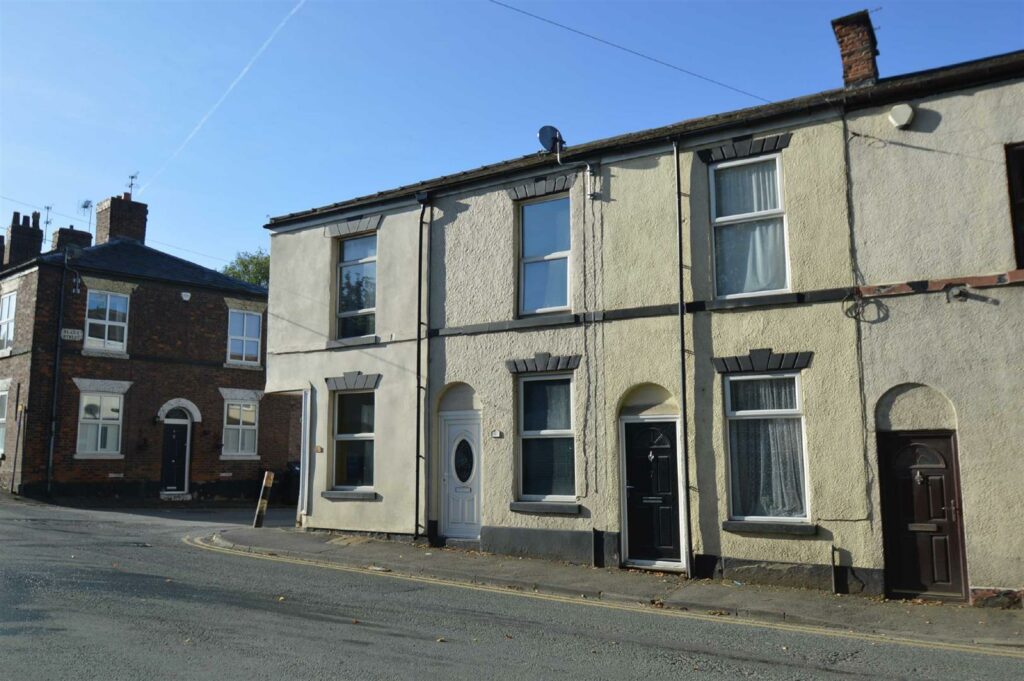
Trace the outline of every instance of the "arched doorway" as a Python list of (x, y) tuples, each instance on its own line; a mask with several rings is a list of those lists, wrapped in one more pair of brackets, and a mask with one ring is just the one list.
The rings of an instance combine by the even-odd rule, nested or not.
[(687, 529), (685, 500), (681, 492), (687, 488), (681, 479), (682, 464), (679, 460), (679, 441), (680, 413), (677, 401), (664, 387), (654, 384), (641, 384), (629, 389), (620, 402), (619, 414), (622, 550), (623, 562), (628, 565), (678, 571), (687, 569), (682, 550)]
[(163, 422), (161, 481), (161, 494), (177, 496), (189, 494), (189, 482), (192, 424), (201, 421), (199, 410), (192, 402), (179, 398), (165, 403), (158, 412), (157, 419)]
[(905, 384), (892, 388), (879, 399), (875, 412), (878, 441), (878, 460), (887, 593), (897, 597), (927, 596), (948, 599), (966, 599), (966, 567), (956, 435), (956, 416), (952, 403), (938, 390), (922, 384)]
[(464, 383), (455, 383), (446, 388), (439, 403), (439, 431), (440, 521), (441, 534), (448, 539), (478, 540), (480, 536), (482, 496), (482, 460), (481, 413), (479, 401), (472, 387)]

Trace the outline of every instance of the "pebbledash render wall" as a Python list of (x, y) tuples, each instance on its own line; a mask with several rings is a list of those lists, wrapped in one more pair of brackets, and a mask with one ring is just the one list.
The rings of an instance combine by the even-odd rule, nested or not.
[[(378, 240), (376, 318), (375, 338), (369, 343), (354, 346), (335, 343), (336, 290), (339, 240), (332, 236), (332, 226), (347, 225), (345, 220), (271, 234), (271, 285), (269, 307), (267, 393), (310, 391), (311, 403), (309, 422), (311, 471), (306, 513), (299, 518), (303, 527), (409, 534), (416, 532), (416, 398), (417, 248), (419, 205), (408, 208), (385, 212), (380, 220), (352, 220), (353, 235), (376, 233)], [(378, 376), (375, 393), (374, 481), (372, 494), (333, 493), (334, 453), (334, 395), (326, 380), (355, 373)]]
[[(877, 465), (876, 433), (882, 430), (955, 429), (960, 469), (968, 582), (973, 600), (1007, 591), (1024, 595), (1024, 539), (1019, 520), (1024, 513), (1024, 458), (1019, 454), (1024, 435), (1024, 288), (1020, 284), (972, 290), (966, 298), (948, 297), (940, 288), (932, 293), (876, 298), (872, 322), (862, 322), (865, 402), (868, 410), (868, 456), (873, 470)], [(1004, 144), (1024, 142), (1024, 81), (1017, 80), (909, 101), (917, 112), (909, 128), (897, 131), (887, 120), (888, 106), (850, 113), (850, 165), (857, 267), (869, 284), (1013, 274), (1015, 263)], [(878, 509), (878, 486), (869, 487), (872, 508)]]
[[(620, 553), (619, 415), (622, 409), (655, 394), (660, 401), (645, 408), (678, 419), (679, 358), (678, 323), (673, 311), (678, 289), (676, 244), (675, 181), (672, 152), (663, 147), (626, 159), (605, 158), (593, 163), (593, 177), (582, 167), (551, 168), (544, 173), (438, 198), (431, 230), (429, 402), (431, 406), (430, 504), (427, 515), (434, 526), (441, 520), (440, 475), (446, 456), (440, 438), (439, 416), (452, 389), (471, 389), (482, 418), (481, 549), (506, 553), (550, 556), (586, 563), (619, 565)], [(561, 508), (519, 502), (518, 378), (505, 365), (510, 360), (530, 360), (541, 352), (556, 357), (579, 357), (579, 365), (570, 372), (575, 462), (575, 503)], [(540, 195), (570, 198), (570, 312), (540, 319), (544, 328), (501, 329), (501, 325), (518, 319), (518, 196), (537, 187), (559, 188), (568, 180), (570, 189)], [(612, 318), (616, 312), (635, 318)]]

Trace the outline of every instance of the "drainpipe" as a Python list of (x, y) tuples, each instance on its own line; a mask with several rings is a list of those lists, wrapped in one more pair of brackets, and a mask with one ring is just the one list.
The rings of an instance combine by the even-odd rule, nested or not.
[(66, 276), (68, 271), (69, 250), (64, 250), (59, 292), (58, 312), (56, 321), (51, 414), (50, 433), (47, 463), (47, 496), (51, 494), (52, 486), (54, 454), (57, 430), (60, 380), (61, 357), (62, 345), (61, 335), (65, 297)]
[(679, 167), (680, 161), (678, 140), (673, 140), (673, 153), (675, 173), (675, 191), (678, 267), (678, 310), (680, 361), (680, 413), (682, 428), (681, 461), (683, 484), (683, 502), (686, 520), (685, 561), (688, 577), (693, 577), (692, 554), (691, 511), (690, 507), (688, 445), (688, 411), (686, 403), (687, 375), (686, 363), (684, 281), (684, 247), (681, 180)]
[[(414, 526), (413, 539), (420, 538), (420, 517), (419, 513), (421, 473), (422, 445), (427, 438), (424, 432), (423, 393), (426, 388), (423, 379), (423, 358), (422, 343), (425, 336), (423, 326), (425, 295), (429, 296), (429, 286), (424, 287), (424, 219), (430, 203), (429, 193), (425, 192), (418, 192), (415, 197), (421, 206), (418, 224), (417, 302), (416, 345), (416, 434), (415, 457), (415, 493)], [(429, 354), (429, 342), (426, 350)], [(426, 303), (430, 303), (428, 297)]]

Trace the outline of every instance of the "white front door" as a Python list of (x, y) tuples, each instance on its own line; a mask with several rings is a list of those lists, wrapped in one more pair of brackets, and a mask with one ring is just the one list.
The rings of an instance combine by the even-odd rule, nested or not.
[(443, 533), (446, 538), (478, 539), (480, 535), (481, 477), (481, 424), (479, 412), (441, 412), (441, 436), (443, 463), (442, 478), (443, 500)]

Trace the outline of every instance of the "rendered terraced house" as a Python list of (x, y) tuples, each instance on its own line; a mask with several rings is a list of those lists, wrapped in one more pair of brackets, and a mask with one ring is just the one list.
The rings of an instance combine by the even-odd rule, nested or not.
[(866, 11), (835, 20), (844, 88), (566, 148), (560, 155), (541, 153), (273, 219), (267, 392), (304, 394), (302, 526), (413, 535), (499, 552), (869, 593), (1019, 604), (1024, 586), (1024, 538), (1016, 529), (1024, 464), (1014, 445), (1024, 439), (1024, 261), (1024, 117), (1024, 51), (893, 78), (878, 78), (875, 35)]
[(283, 396), (264, 397), (266, 290), (145, 246), (148, 207), (125, 194), (97, 205), (96, 245), (88, 232), (66, 228), (54, 231), (51, 252), (40, 253), (43, 236), (38, 213), (22, 217), (16, 213), (7, 231), (4, 263), (0, 278), (0, 462), (0, 490), (28, 495), (170, 498), (255, 497), (264, 470), (284, 471), (287, 461), (298, 458), (299, 401)]

